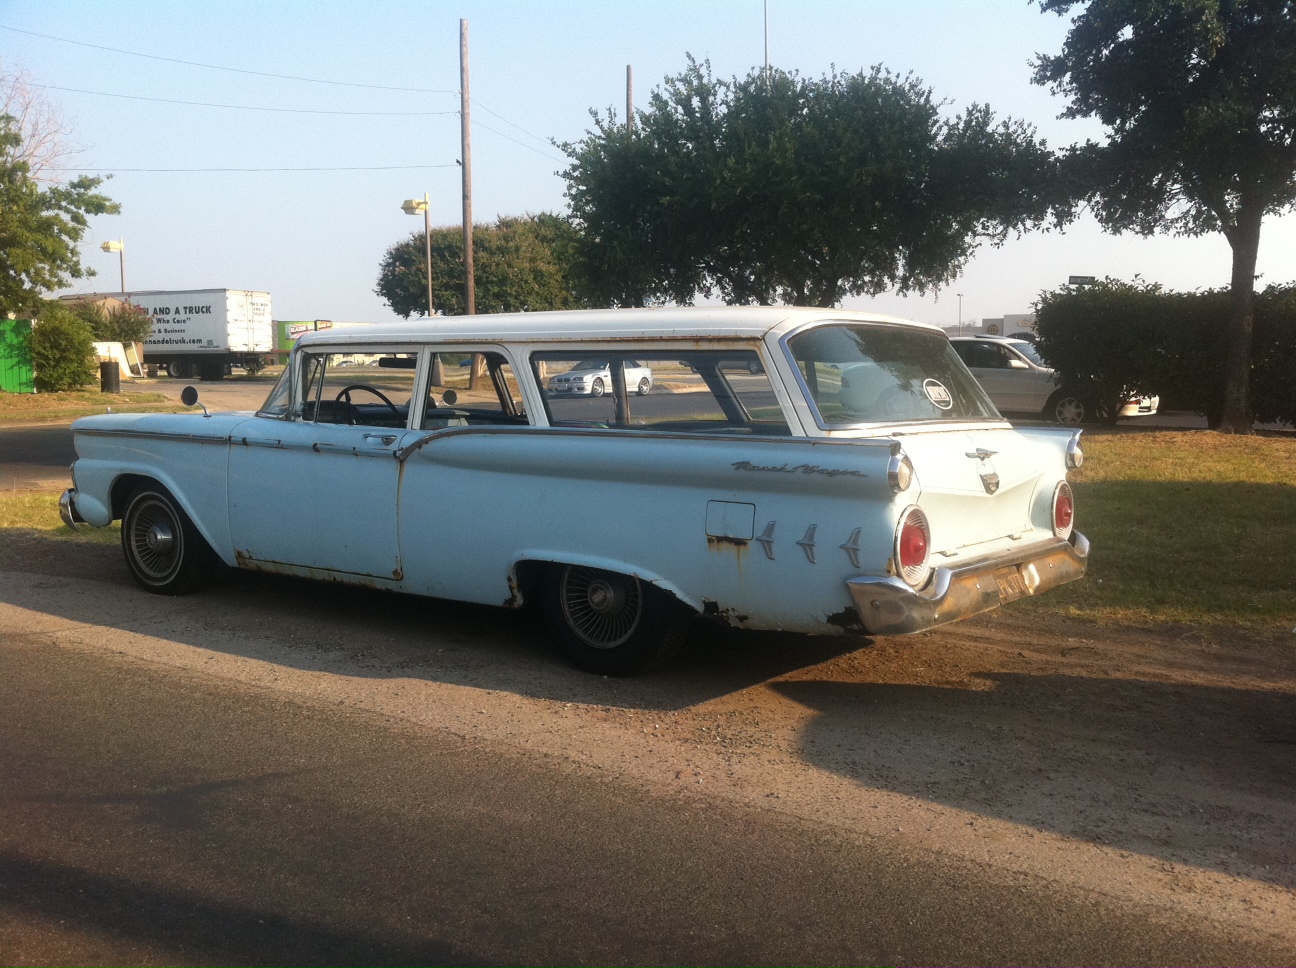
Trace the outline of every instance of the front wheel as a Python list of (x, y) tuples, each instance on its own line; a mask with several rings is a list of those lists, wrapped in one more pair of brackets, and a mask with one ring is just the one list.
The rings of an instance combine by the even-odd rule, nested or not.
[(121, 538), (125, 559), (134, 579), (146, 590), (155, 594), (176, 595), (194, 591), (209, 580), (218, 562), (216, 555), (171, 495), (159, 485), (147, 484), (136, 489), (129, 497), (122, 517)]
[(591, 395), (595, 397), (600, 397), (604, 395), (605, 389), (604, 381), (600, 378), (595, 378), (591, 385)]
[(560, 650), (574, 665), (593, 673), (614, 676), (630, 676), (664, 662), (680, 648), (688, 632), (688, 612), (670, 596), (636, 577), (582, 566), (564, 565), (553, 568), (545, 600), (546, 618)]

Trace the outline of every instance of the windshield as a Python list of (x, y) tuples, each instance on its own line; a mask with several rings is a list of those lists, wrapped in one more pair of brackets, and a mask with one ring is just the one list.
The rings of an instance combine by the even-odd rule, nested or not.
[(1035, 346), (1027, 341), (1023, 340), (1019, 342), (1014, 342), (1010, 345), (1028, 359), (1037, 365), (1043, 367), (1048, 366), (1040, 356)]
[(954, 421), (1000, 419), (998, 413), (943, 334), (909, 327), (877, 324), (831, 323), (800, 331), (786, 341), (822, 428), (852, 427), (863, 423), (918, 421)]

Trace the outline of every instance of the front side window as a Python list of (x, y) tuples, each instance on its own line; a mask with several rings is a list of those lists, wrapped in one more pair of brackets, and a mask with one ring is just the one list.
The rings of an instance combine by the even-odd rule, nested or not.
[(294, 416), (305, 421), (325, 423), (402, 428), (407, 424), (416, 371), (417, 354), (412, 352), (392, 353), (371, 353), (351, 350), (343, 352), (310, 352), (302, 354), (297, 372), (300, 384)]
[(791, 432), (756, 351), (747, 349), (687, 350), (637, 350), (621, 353), (537, 352), (530, 358), (551, 426), (627, 429), (641, 432), (786, 435)]
[(901, 326), (842, 322), (819, 325), (788, 337), (785, 341), (820, 425), (826, 429), (851, 427), (864, 423), (922, 421), (955, 421), (999, 419), (998, 412), (960, 360), (946, 337), (939, 333)]

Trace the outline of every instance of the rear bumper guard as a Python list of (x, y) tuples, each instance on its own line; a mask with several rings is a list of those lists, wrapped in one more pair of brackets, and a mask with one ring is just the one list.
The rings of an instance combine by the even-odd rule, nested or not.
[(61, 496), (59, 502), (60, 518), (70, 528), (76, 530), (80, 524), (85, 523), (76, 510), (74, 501), (75, 489), (68, 489)]
[(1090, 542), (1076, 531), (1069, 539), (1056, 539), (971, 561), (951, 568), (937, 567), (925, 589), (915, 590), (897, 577), (858, 577), (846, 582), (864, 626), (871, 635), (894, 635), (918, 632), (987, 611), (1020, 598), (1033, 596), (1084, 576), (1087, 566)]

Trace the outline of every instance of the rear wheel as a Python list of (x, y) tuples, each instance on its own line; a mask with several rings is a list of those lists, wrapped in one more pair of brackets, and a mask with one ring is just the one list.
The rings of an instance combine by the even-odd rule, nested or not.
[(646, 670), (668, 659), (681, 647), (688, 630), (688, 611), (670, 596), (636, 577), (582, 566), (564, 565), (553, 568), (544, 601), (547, 620), (560, 649), (572, 663), (587, 671), (610, 676), (627, 676)]
[(1060, 390), (1052, 395), (1045, 407), (1043, 415), (1048, 419), (1067, 425), (1076, 425), (1093, 419), (1095, 409), (1092, 403), (1072, 391)]
[(637, 395), (642, 396), (647, 394), (650, 389), (650, 380), (646, 377), (642, 377), (639, 382), (636, 389)]
[(209, 580), (218, 562), (216, 555), (171, 495), (158, 484), (145, 484), (132, 491), (122, 517), (121, 537), (124, 556), (133, 577), (146, 590), (157, 594), (176, 595), (196, 590)]

